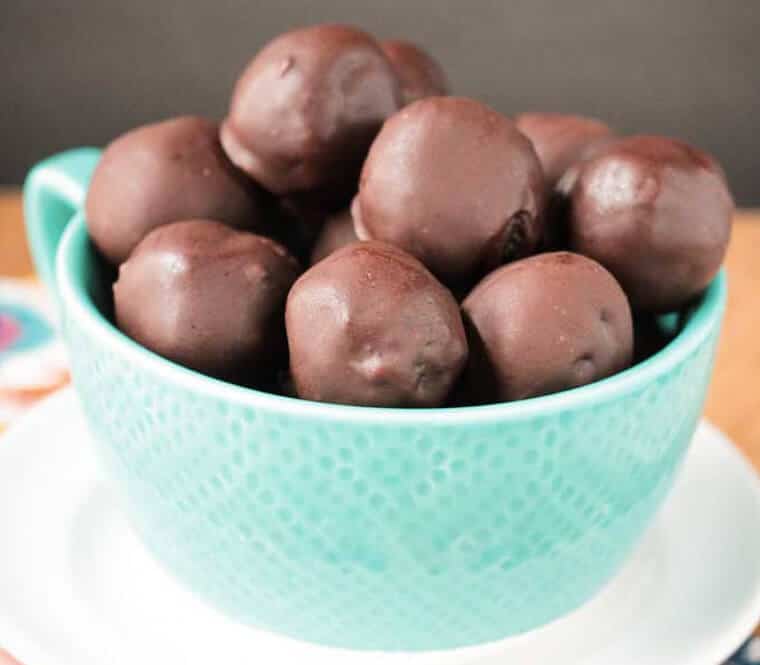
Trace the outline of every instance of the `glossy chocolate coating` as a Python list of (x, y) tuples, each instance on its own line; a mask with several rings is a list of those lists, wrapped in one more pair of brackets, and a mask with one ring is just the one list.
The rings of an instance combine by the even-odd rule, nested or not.
[(149, 234), (121, 266), (114, 288), (115, 316), (120, 329), (145, 347), (175, 362), (209, 375), (253, 384), (268, 377), (285, 351), (285, 341), (283, 313), (287, 292), (300, 272), (298, 264), (283, 247), (266, 237), (234, 230), (217, 222), (204, 220), (191, 220), (160, 227)]
[(451, 287), (474, 281), (489, 270), (505, 262), (528, 255), (534, 251), (541, 237), (544, 188), (543, 174), (532, 145), (510, 120), (480, 102), (457, 97), (429, 97), (409, 105), (387, 121), (371, 149), (362, 171), (359, 193), (352, 206), (355, 228), (360, 238), (379, 240), (395, 244), (418, 257), (430, 270)]
[(384, 120), (401, 106), (401, 95), (395, 73), (376, 41), (368, 34), (356, 28), (340, 25), (318, 25), (284, 33), (265, 46), (252, 61), (236, 84), (228, 115), (222, 126), (222, 142), (231, 160), (267, 189), (279, 195), (318, 190), (353, 188), (367, 150)]
[(544, 237), (539, 251), (553, 251), (568, 250), (570, 246), (569, 235), (570, 194), (584, 162), (589, 160), (608, 148), (611, 144), (619, 139), (614, 134), (600, 138), (586, 145), (581, 154), (564, 172), (560, 178), (553, 184), (549, 192), (544, 223)]
[(572, 164), (584, 158), (590, 149), (597, 144), (610, 140), (614, 134), (607, 125), (595, 119), (581, 116), (550, 113), (523, 113), (514, 119), (519, 130), (531, 140), (544, 170), (547, 185), (551, 188)]
[(311, 265), (315, 264), (335, 251), (358, 240), (354, 229), (352, 216), (350, 210), (347, 209), (329, 217), (322, 228), (311, 253)]
[(470, 336), (470, 360), (465, 377), (465, 391), (475, 403), (517, 400), (551, 393), (590, 383), (620, 371), (630, 365), (633, 349), (633, 335), (631, 311), (624, 292), (611, 274), (597, 263), (583, 256), (566, 252), (556, 252), (537, 255), (500, 268), (481, 281), (465, 300), (462, 307)]
[(286, 320), (292, 378), (299, 396), (311, 400), (370, 406), (401, 407), (436, 407), (444, 403), (467, 358), (467, 343), (458, 306), (450, 292), (415, 258), (395, 247), (380, 242), (358, 242), (340, 249), (308, 270), (293, 286), (287, 301)]
[(734, 207), (731, 195), (721, 169), (709, 155), (682, 142), (662, 137), (638, 136), (614, 142), (595, 157), (581, 164), (570, 194), (569, 227), (571, 248), (600, 262), (614, 274), (626, 291), (634, 309), (663, 312), (678, 309), (702, 292), (718, 271), (728, 245)]
[(399, 40), (387, 40), (380, 43), (381, 47), (394, 68), (400, 82), (403, 99), (405, 105), (426, 97), (445, 95), (449, 93), (449, 85), (445, 74), (440, 64), (429, 54), (411, 42)]
[(217, 124), (200, 117), (184, 116), (141, 127), (126, 133), (109, 144), (95, 170), (89, 188), (86, 203), (87, 224), (91, 238), (106, 258), (115, 265), (122, 263), (138, 243), (156, 227), (185, 219), (199, 218), (216, 220), (237, 228), (255, 230), (260, 228), (263, 216), (260, 192), (226, 157), (219, 142)]

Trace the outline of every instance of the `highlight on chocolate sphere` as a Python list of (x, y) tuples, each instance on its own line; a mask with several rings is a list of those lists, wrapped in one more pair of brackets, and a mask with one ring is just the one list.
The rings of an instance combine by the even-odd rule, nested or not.
[(236, 84), (227, 117), (222, 125), (221, 140), (231, 160), (265, 188), (278, 195), (322, 190), (343, 192), (355, 188), (358, 174), (367, 151), (383, 122), (401, 106), (402, 98), (395, 72), (375, 39), (360, 29), (344, 25), (318, 25), (284, 33), (267, 44), (254, 58)]
[(147, 348), (175, 362), (209, 375), (252, 385), (268, 379), (284, 358), (286, 347), (283, 314), (287, 293), (300, 272), (299, 264), (282, 246), (265, 237), (232, 229), (218, 222), (207, 220), (188, 220), (160, 227), (147, 235), (121, 267), (113, 289), (116, 323), (124, 333)]
[(357, 242), (336, 251), (304, 273), (291, 289), (286, 305), (286, 325), (290, 356), (291, 375), (297, 394), (304, 399), (357, 405), (395, 407), (436, 407), (444, 404), (467, 359), (467, 343), (458, 305), (451, 294), (417, 259), (396, 247), (381, 242)]
[(387, 121), (371, 148), (361, 174), (359, 193), (351, 208), (358, 237), (392, 243), (415, 255), (440, 279), (452, 288), (475, 281), (488, 271), (506, 262), (530, 255), (536, 249), (541, 238), (545, 190), (541, 166), (530, 142), (509, 119), (477, 100), (453, 97), (429, 97), (407, 106)]
[(675, 310), (687, 304), (702, 292), (718, 272), (728, 246), (734, 208), (733, 200), (721, 168), (711, 156), (678, 140), (655, 136), (636, 136), (614, 142), (594, 157), (580, 165), (569, 196), (568, 224), (571, 249), (598, 261), (614, 274), (625, 290), (634, 309), (663, 312)]
[(204, 118), (193, 116), (183, 116), (137, 128), (117, 138), (107, 146), (93, 174), (86, 200), (86, 214), (89, 233), (98, 249), (112, 264), (117, 265), (126, 260), (132, 250), (148, 233), (159, 226), (185, 219), (214, 219), (236, 228), (258, 231), (263, 226), (263, 214), (260, 190), (228, 161), (220, 145), (217, 124)]
[(518, 400), (552, 393), (588, 384), (625, 369), (631, 362), (633, 351), (633, 331), (631, 310), (623, 290), (612, 275), (598, 263), (580, 255), (567, 252), (557, 252), (536, 255), (502, 267), (482, 280), (464, 301), (462, 306), (470, 340), (470, 359), (464, 378), (464, 393), (471, 402), (480, 403)]

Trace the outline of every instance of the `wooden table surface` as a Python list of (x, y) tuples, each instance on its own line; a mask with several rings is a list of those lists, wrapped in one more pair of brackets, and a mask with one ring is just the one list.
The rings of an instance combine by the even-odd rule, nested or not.
[[(727, 312), (706, 410), (706, 416), (727, 433), (760, 471), (760, 211), (738, 211), (726, 263), (729, 275), (729, 295)], [(16, 189), (0, 189), (0, 276), (23, 276), (31, 274), (32, 268), (24, 235), (22, 209), (20, 194)]]

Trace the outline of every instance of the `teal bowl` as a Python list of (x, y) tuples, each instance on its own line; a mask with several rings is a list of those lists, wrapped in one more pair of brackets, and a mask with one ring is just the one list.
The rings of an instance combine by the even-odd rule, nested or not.
[(303, 640), (354, 649), (437, 650), (494, 641), (548, 623), (586, 602), (618, 571), (662, 503), (692, 437), (703, 406), (725, 302), (725, 279), (721, 273), (690, 312), (676, 339), (646, 362), (596, 384), (526, 401), (478, 407), (420, 410), (381, 409), (306, 402), (227, 384), (182, 368), (144, 349), (120, 333), (108, 319), (108, 275), (88, 239), (81, 208), (98, 150), (81, 149), (50, 158), (31, 171), (24, 189), (28, 234), (40, 274), (57, 294), (75, 384), (101, 460), (138, 534), (152, 553), (190, 589), (236, 620)]

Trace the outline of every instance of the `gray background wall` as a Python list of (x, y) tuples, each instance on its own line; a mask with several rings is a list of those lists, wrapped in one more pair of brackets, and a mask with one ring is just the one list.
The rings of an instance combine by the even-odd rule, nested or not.
[(536, 108), (601, 116), (624, 132), (652, 132), (679, 136), (712, 151), (725, 165), (739, 202), (760, 206), (760, 2), (749, 0), (522, 0), (411, 0), (392, 2), (353, 0), (183, 0), (0, 0), (0, 182), (20, 182), (29, 165), (47, 154), (78, 144), (100, 144), (133, 125), (180, 113), (223, 115), (232, 83), (250, 57), (267, 39), (288, 27), (322, 21), (354, 22), (383, 36), (410, 36), (426, 46), (443, 62), (458, 93), (479, 97), (507, 113)]

